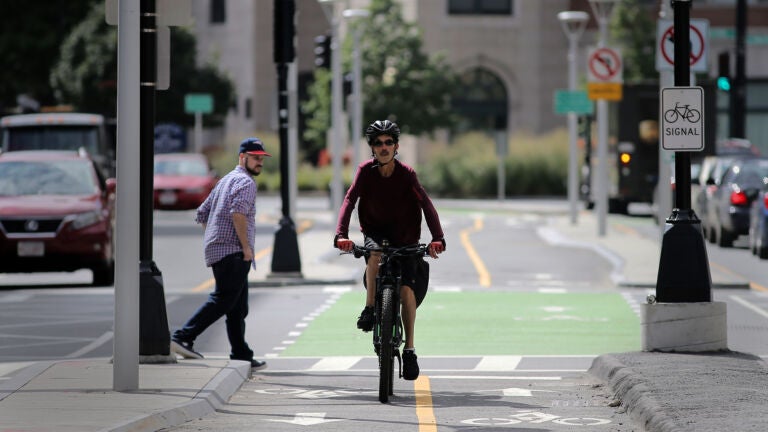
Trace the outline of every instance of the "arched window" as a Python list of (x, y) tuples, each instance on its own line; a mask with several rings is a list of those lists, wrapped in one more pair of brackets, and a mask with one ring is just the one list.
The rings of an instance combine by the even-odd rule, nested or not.
[(480, 130), (485, 131), (506, 129), (507, 115), (507, 92), (503, 83), (493, 72), (483, 68), (475, 68), (461, 75), (459, 88), (452, 102), (453, 109), (460, 119), (457, 129), (458, 133), (472, 130)]

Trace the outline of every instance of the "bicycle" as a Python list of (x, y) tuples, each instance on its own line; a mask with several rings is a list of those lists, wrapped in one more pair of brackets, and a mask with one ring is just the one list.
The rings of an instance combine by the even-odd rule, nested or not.
[(679, 117), (691, 123), (696, 123), (700, 120), (701, 114), (698, 110), (693, 108), (689, 108), (691, 105), (686, 105), (680, 106), (679, 103), (676, 103), (675, 107), (668, 110), (664, 113), (664, 117), (665, 121), (669, 123), (676, 123)]
[(379, 401), (387, 404), (389, 396), (393, 395), (394, 371), (394, 359), (398, 358), (399, 372), (399, 377), (402, 378), (402, 361), (399, 348), (403, 341), (403, 328), (400, 307), (400, 291), (402, 284), (401, 275), (400, 258), (426, 255), (428, 246), (424, 244), (418, 244), (394, 248), (389, 246), (389, 241), (383, 240), (381, 248), (369, 248), (355, 245), (352, 252), (355, 258), (364, 257), (368, 258), (372, 252), (381, 252), (381, 258), (376, 279), (376, 290), (374, 312), (373, 346), (379, 361)]

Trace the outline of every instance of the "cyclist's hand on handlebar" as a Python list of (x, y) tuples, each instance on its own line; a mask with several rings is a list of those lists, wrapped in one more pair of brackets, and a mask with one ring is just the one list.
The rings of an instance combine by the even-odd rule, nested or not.
[(437, 255), (443, 252), (445, 249), (443, 242), (439, 241), (434, 241), (429, 244), (428, 251), (429, 255), (433, 258), (437, 258)]
[(354, 242), (351, 240), (342, 238), (338, 238), (336, 242), (336, 247), (341, 250), (345, 252), (350, 252), (352, 251), (354, 247)]

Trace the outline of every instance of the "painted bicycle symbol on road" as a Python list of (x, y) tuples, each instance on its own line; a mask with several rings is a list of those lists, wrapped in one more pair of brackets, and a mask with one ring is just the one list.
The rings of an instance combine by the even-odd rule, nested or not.
[(676, 103), (674, 108), (670, 108), (670, 109), (664, 112), (664, 120), (668, 123), (676, 123), (680, 118), (691, 123), (698, 123), (701, 117), (700, 111), (694, 108), (690, 108), (690, 104), (681, 105), (678, 103)]

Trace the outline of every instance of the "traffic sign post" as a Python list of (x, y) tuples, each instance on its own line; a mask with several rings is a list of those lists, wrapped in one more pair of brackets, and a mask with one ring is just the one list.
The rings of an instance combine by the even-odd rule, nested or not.
[[(597, 155), (598, 163), (595, 180), (595, 209), (598, 216), (598, 236), (605, 236), (607, 229), (608, 197), (608, 168), (607, 164), (608, 154), (608, 100), (620, 100), (623, 69), (623, 63), (620, 52), (615, 49), (605, 46), (605, 41), (607, 17), (601, 17), (599, 21), (601, 28), (601, 36), (598, 47), (589, 50), (587, 62), (588, 76), (587, 90), (590, 99), (597, 100), (597, 120), (598, 128)], [(608, 4), (611, 2), (598, 2), (602, 4)]]
[[(691, 63), (687, 60), (691, 58), (691, 46), (687, 42), (690, 37), (689, 17), (691, 0), (675, 0), (673, 4), (674, 10), (674, 63), (675, 87), (661, 89), (661, 135), (664, 148), (675, 151), (675, 207), (668, 219), (662, 241), (659, 269), (656, 287), (656, 298), (658, 302), (667, 303), (712, 302), (711, 282), (706, 251), (700, 222), (691, 208), (691, 190), (690, 153), (704, 148), (703, 91), (700, 87), (689, 87)], [(653, 322), (648, 327), (652, 333)]]

